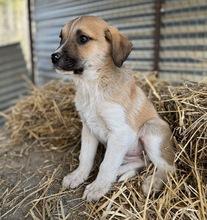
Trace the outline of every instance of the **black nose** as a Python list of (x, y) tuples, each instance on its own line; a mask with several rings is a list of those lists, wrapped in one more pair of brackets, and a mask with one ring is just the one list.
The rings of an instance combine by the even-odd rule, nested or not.
[(57, 61), (61, 58), (61, 54), (57, 52), (58, 53), (54, 53), (51, 55), (51, 59), (53, 63), (57, 63)]

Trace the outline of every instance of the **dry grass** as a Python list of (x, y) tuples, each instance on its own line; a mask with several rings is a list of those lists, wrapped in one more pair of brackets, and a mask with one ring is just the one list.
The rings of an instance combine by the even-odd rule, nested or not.
[(59, 149), (76, 145), (80, 144), (80, 136), (81, 124), (79, 119), (78, 114), (75, 109), (73, 98), (74, 98), (75, 90), (74, 85), (71, 83), (67, 84), (63, 82), (58, 82), (52, 81), (51, 83), (47, 84), (44, 88), (40, 89), (33, 87), (33, 91), (31, 96), (18, 102), (12, 109), (12, 113), (8, 117), (7, 127), (11, 134), (12, 139), (16, 143), (20, 141), (26, 140), (27, 142), (32, 143), (35, 141), (36, 146), (43, 147), (54, 148), (54, 149), (58, 148)]
[[(149, 173), (154, 173), (154, 168), (151, 164), (137, 176), (121, 184), (115, 183), (108, 194), (96, 203), (88, 203), (80, 199), (85, 185), (75, 190), (62, 191), (61, 186), (62, 177), (68, 172), (64, 170), (68, 165), (71, 172), (77, 165), (80, 142), (80, 135), (81, 125), (73, 101), (75, 90), (73, 84), (64, 82), (53, 81), (41, 89), (35, 88), (32, 94), (27, 98), (18, 102), (12, 109), (12, 113), (7, 115), (6, 133), (11, 137), (9, 142), (3, 141), (5, 147), (11, 146), (7, 153), (7, 162), (3, 172), (8, 173), (8, 164), (17, 156), (22, 155), (27, 158), (16, 172), (20, 176), (19, 181), (9, 185), (4, 177), (2, 183), (6, 191), (0, 196), (2, 209), (1, 214), (6, 220), (23, 210), (21, 215), (28, 219), (141, 219), (145, 220), (152, 219), (165, 219), (200, 220), (207, 219), (207, 131), (207, 84), (189, 82), (177, 87), (170, 87), (165, 83), (152, 76), (144, 77), (140, 76), (136, 78), (137, 83), (143, 88), (153, 102), (162, 118), (169, 122), (172, 128), (177, 151), (175, 163), (176, 173), (168, 175), (168, 181), (161, 193), (157, 195), (144, 197), (140, 185)], [(40, 165), (31, 162), (35, 157), (43, 156)], [(93, 181), (98, 171), (96, 165), (89, 181)], [(15, 155), (11, 153), (15, 145), (20, 145)], [(103, 148), (97, 158), (97, 164), (101, 159)], [(38, 176), (38, 178), (31, 183), (31, 179)], [(27, 169), (31, 173), (25, 173)]]

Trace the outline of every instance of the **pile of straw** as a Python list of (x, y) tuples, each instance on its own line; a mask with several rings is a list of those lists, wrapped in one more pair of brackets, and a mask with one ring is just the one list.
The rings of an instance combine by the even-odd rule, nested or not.
[(14, 143), (27, 143), (30, 145), (36, 144), (35, 145), (42, 148), (59, 149), (76, 145), (80, 144), (80, 136), (81, 124), (79, 119), (78, 114), (75, 109), (74, 102), (75, 88), (72, 83), (68, 83), (52, 81), (43, 88), (39, 89), (40, 88), (33, 87), (32, 95), (22, 100), (18, 101), (11, 111), (13, 111), (7, 117), (7, 121), (6, 125), (8, 130), (11, 134), (12, 139)]
[[(169, 174), (167, 183), (162, 192), (157, 195), (145, 197), (142, 192), (141, 185), (144, 180), (149, 174), (154, 172), (154, 166), (150, 165), (136, 177), (130, 179), (123, 183), (115, 183), (108, 194), (95, 203), (90, 203), (84, 202), (84, 208), (82, 207), (74, 219), (80, 219), (84, 217), (87, 219), (141, 219), (145, 220), (150, 219), (187, 219), (192, 220), (203, 219), (207, 219), (207, 131), (207, 83), (195, 83), (189, 82), (177, 87), (171, 87), (153, 76), (145, 77), (138, 76), (136, 79), (138, 85), (142, 87), (154, 104), (158, 111), (161, 117), (165, 119), (170, 124), (173, 131), (175, 144), (177, 153), (175, 161), (176, 171), (174, 174)], [(75, 146), (80, 146), (80, 136), (81, 124), (74, 106), (73, 100), (75, 91), (74, 86), (70, 83), (53, 81), (41, 89), (34, 88), (33, 94), (27, 98), (18, 102), (12, 109), (12, 113), (6, 116), (7, 120), (6, 127), (8, 132), (11, 136), (14, 143), (27, 143), (29, 146), (45, 148), (49, 150), (61, 151), (69, 151)], [(33, 209), (28, 211), (33, 219), (45, 219), (49, 216), (43, 211), (45, 202), (38, 207), (38, 201), (50, 198), (50, 204), (53, 200), (53, 207), (61, 202), (62, 205), (57, 219), (69, 219), (70, 213), (67, 216), (65, 212), (67, 202), (64, 205), (63, 190), (55, 194), (49, 193), (50, 185), (47, 188), (47, 195), (44, 194), (44, 199), (40, 197), (31, 202)], [(73, 191), (74, 198), (83, 191), (84, 186)], [(98, 172), (96, 167), (93, 173), (92, 179)], [(75, 157), (78, 163), (78, 154)], [(61, 178), (57, 180), (61, 184)], [(49, 213), (54, 213), (51, 209)], [(64, 166), (63, 162), (60, 166)]]

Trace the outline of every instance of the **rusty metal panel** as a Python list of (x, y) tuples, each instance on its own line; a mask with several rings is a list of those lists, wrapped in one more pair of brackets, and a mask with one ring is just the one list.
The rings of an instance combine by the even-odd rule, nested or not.
[(176, 82), (180, 82), (186, 79), (196, 81), (203, 80), (207, 75), (207, 0), (184, 0), (180, 1), (176, 0), (165, 0), (162, 6), (162, 13), (161, 20), (162, 24), (161, 28), (160, 53), (160, 61), (159, 66), (160, 72), (160, 76), (164, 79), (170, 80)]

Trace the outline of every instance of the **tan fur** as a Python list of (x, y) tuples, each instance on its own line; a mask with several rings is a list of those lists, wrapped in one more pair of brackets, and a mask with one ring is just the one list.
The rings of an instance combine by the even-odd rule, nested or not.
[[(113, 101), (117, 102), (125, 108), (127, 118), (127, 122), (132, 129), (136, 130), (137, 132), (144, 122), (150, 119), (158, 116), (158, 115), (150, 101), (147, 98), (141, 89), (136, 86), (134, 78), (132, 74), (129, 70), (122, 68), (124, 69), (116, 69), (117, 72), (111, 72), (107, 71), (107, 76), (104, 70), (103, 77), (100, 72), (101, 77), (100, 78), (100, 83), (104, 93), (108, 96), (107, 98)], [(121, 91), (121, 96), (120, 94)]]
[[(113, 69), (113, 72), (107, 71), (102, 74), (100, 72), (100, 80), (99, 78), (100, 88), (104, 91), (100, 91), (104, 94), (108, 96), (107, 98), (117, 102), (125, 108), (127, 119), (126, 121), (133, 130), (138, 131), (144, 123), (152, 118), (159, 118), (159, 117), (151, 102), (147, 98), (146, 96), (140, 88), (136, 86), (134, 78), (129, 70), (127, 73), (121, 73), (122, 69), (115, 73)], [(168, 126), (165, 122), (161, 127), (163, 133), (167, 133), (165, 140), (161, 146), (161, 150), (162, 156), (169, 164), (173, 164), (174, 157), (171, 156), (174, 154), (173, 149), (173, 144), (171, 140), (169, 144), (172, 134)], [(123, 71), (127, 71), (124, 68), (123, 67)], [(121, 89), (121, 96), (120, 93), (120, 87)]]
[[(135, 175), (137, 169), (144, 166), (144, 161), (142, 155), (143, 150), (149, 158), (157, 167), (154, 180), (149, 175), (143, 184), (143, 189), (144, 193), (148, 193), (150, 187), (151, 181), (153, 181), (152, 190), (158, 191), (167, 179), (166, 172), (171, 171), (173, 167), (174, 154), (172, 141), (170, 140), (172, 135), (168, 124), (160, 119), (155, 109), (142, 90), (136, 86), (132, 72), (122, 65), (128, 56), (132, 47), (132, 43), (115, 28), (108, 25), (106, 22), (99, 18), (91, 16), (84, 16), (75, 19), (65, 25), (61, 33), (62, 37), (60, 46), (52, 56), (53, 63), (58, 72), (72, 75), (77, 87), (77, 91), (75, 99), (76, 107), (79, 113), (83, 123), (81, 152), (79, 157), (80, 161), (79, 167), (73, 172), (64, 178), (62, 186), (75, 188), (87, 179), (93, 166), (93, 162), (99, 141), (106, 145), (106, 153), (97, 177), (95, 181), (86, 187), (83, 197), (89, 200), (97, 200), (108, 191), (112, 183), (119, 176), (120, 181)], [(82, 35), (87, 36), (87, 43), (80, 42)]]

